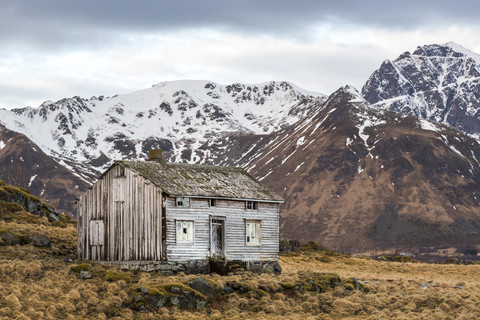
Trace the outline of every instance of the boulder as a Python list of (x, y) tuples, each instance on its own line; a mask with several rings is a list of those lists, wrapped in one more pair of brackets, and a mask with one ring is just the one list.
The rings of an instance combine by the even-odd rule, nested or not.
[(20, 244), (20, 242), (18, 238), (13, 233), (9, 232), (5, 233), (0, 235), (4, 243), (8, 246), (14, 246)]
[(282, 239), (279, 244), (279, 253), (282, 254), (288, 254), (292, 252), (296, 252), (298, 251), (301, 244), (300, 241), (292, 239), (288, 240), (289, 239)]
[(206, 280), (201, 277), (197, 277), (197, 278), (191, 281), (190, 280), (189, 286), (193, 289), (209, 297), (213, 296), (215, 292), (213, 287), (209, 284), (208, 284)]
[(32, 241), (34, 246), (39, 247), (49, 247), (51, 243), (51, 239), (45, 236), (36, 233), (32, 233), (30, 237)]

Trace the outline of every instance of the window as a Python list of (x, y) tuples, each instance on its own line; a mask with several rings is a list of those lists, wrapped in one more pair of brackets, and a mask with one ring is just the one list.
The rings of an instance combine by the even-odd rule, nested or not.
[(209, 199), (209, 206), (211, 207), (215, 207), (216, 205), (216, 199)]
[(261, 221), (257, 220), (246, 220), (246, 245), (260, 245), (261, 243)]
[(176, 224), (176, 237), (177, 243), (193, 243), (194, 241), (194, 222), (192, 221), (178, 221), (177, 219)]
[(246, 201), (246, 210), (257, 210), (258, 206), (257, 202), (253, 201)]
[(187, 197), (177, 197), (176, 200), (176, 206), (179, 207), (189, 207), (190, 203), (190, 199)]

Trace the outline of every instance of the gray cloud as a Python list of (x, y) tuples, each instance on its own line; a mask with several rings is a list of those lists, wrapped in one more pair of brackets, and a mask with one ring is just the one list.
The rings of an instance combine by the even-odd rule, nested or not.
[(383, 59), (393, 59), (401, 53), (427, 43), (444, 43), (452, 40), (480, 52), (480, 2), (469, 0), (445, 1), (431, 1), (405, 0), (401, 2), (373, 0), (339, 0), (331, 1), (309, 0), (245, 0), (239, 1), (199, 0), (147, 0), (143, 1), (117, 0), (18, 0), (0, 1), (0, 106), (7, 107), (27, 105), (37, 106), (46, 99), (56, 99), (76, 95), (86, 97), (103, 94), (107, 95), (145, 88), (160, 81), (179, 79), (206, 79), (221, 83), (236, 82), (260, 82), (274, 80), (287, 80), (313, 91), (328, 93), (347, 83), (360, 87)]
[(28, 45), (42, 47), (69, 45), (81, 45), (100, 47), (115, 41), (119, 33), (151, 32), (156, 33), (173, 30), (195, 28), (212, 28), (242, 33), (252, 32), (302, 38), (315, 25), (328, 22), (357, 24), (385, 28), (410, 29), (429, 24), (443, 25), (448, 23), (471, 24), (479, 25), (480, 2), (471, 0), (445, 1), (431, 1), (405, 0), (401, 2), (395, 2), (380, 0), (355, 0), (317, 1), (313, 0), (295, 1), (253, 0), (233, 1), (205, 0), (201, 1), (193, 0), (188, 1), (172, 0), (167, 1), (93, 0), (72, 1), (58, 0), (23, 0), (0, 3), (0, 17), (2, 21), (0, 39), (11, 42), (28, 41)]

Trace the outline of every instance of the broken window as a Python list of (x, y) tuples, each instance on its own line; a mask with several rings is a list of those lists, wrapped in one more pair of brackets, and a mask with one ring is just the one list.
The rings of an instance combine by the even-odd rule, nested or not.
[(216, 199), (209, 199), (209, 206), (211, 207), (215, 207), (216, 205)]
[(177, 197), (176, 200), (176, 206), (179, 207), (189, 207), (190, 203), (190, 199), (187, 197)]
[(246, 244), (249, 245), (260, 245), (261, 243), (261, 221), (259, 220), (246, 220)]
[(258, 206), (257, 202), (253, 201), (246, 201), (246, 210), (257, 210)]
[(177, 243), (193, 243), (194, 241), (194, 222), (192, 221), (181, 221), (177, 220), (176, 223), (176, 236)]

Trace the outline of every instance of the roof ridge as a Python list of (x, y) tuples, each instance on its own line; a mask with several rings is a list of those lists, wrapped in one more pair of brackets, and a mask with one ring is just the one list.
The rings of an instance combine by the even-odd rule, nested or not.
[(128, 167), (163, 190), (167, 194), (175, 196), (193, 196), (235, 199), (257, 199), (261, 201), (274, 202), (283, 202), (284, 200), (272, 190), (252, 176), (247, 171), (240, 167), (217, 166), (182, 163), (172, 163), (153, 161), (125, 160), (115, 160), (113, 164)]

